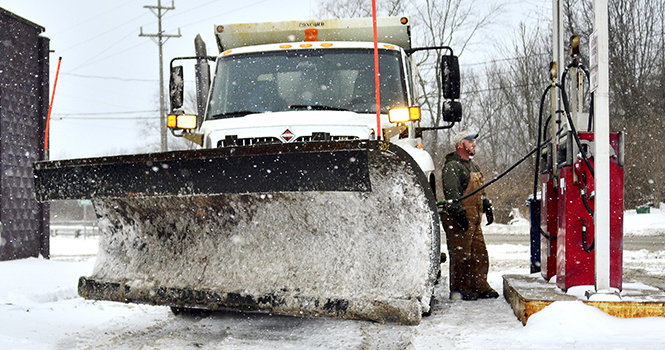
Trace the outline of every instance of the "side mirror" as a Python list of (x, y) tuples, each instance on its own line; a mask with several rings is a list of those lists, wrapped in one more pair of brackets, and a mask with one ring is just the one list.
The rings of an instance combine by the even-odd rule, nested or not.
[(443, 116), (443, 120), (446, 122), (460, 122), (462, 119), (462, 104), (458, 101), (447, 101), (449, 100), (443, 102), (443, 110), (442, 108)]
[[(200, 116), (204, 116), (205, 112), (210, 83), (210, 68), (208, 62), (206, 45), (200, 35), (197, 35), (194, 41), (195, 43), (195, 50), (197, 58), (197, 62), (195, 66), (196, 84), (196, 91), (197, 113)], [(198, 127), (200, 127), (202, 122), (202, 118), (200, 118)]]
[(460, 99), (460, 73), (458, 60), (458, 56), (448, 55), (443, 55), (441, 58), (441, 66), (440, 64), (442, 83), (442, 90), (444, 98), (449, 100)]
[(182, 107), (184, 98), (184, 90), (183, 67), (181, 66), (171, 66), (170, 83), (170, 92), (171, 112)]

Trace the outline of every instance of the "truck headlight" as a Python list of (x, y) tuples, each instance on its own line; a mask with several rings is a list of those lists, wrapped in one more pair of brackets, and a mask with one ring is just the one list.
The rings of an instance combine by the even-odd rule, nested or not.
[(169, 114), (167, 118), (167, 127), (174, 129), (196, 129), (197, 125), (197, 115), (179, 114)]
[(407, 107), (405, 108), (396, 108), (389, 110), (389, 119), (391, 123), (404, 123), (410, 121), (416, 121), (421, 119), (421, 112), (420, 107)]

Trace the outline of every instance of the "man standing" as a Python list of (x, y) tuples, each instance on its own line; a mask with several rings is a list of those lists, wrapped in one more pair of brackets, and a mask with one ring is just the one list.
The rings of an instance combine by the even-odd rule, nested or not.
[(460, 201), (459, 198), (472, 192), (482, 186), (484, 182), (483, 175), (471, 160), (475, 153), (475, 140), (478, 134), (467, 131), (463, 131), (454, 136), (455, 152), (446, 155), (446, 160), (443, 170), (443, 189), (446, 201), (445, 209), (441, 216), (447, 239), (447, 243), (450, 259), (450, 299), (469, 300), (496, 298), (500, 295), (490, 287), (487, 281), (489, 262), (487, 250), (481, 228), (481, 215), (485, 213), (489, 226), (493, 221), (493, 216), (491, 202), (484, 196), (484, 191), (480, 191)]

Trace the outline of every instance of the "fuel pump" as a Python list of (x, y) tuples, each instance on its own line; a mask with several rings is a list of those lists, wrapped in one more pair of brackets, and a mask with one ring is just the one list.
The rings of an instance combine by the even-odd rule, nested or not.
[[(575, 135), (571, 129), (562, 138), (557, 156), (559, 172), (557, 197), (557, 224), (558, 232), (556, 241), (557, 251), (556, 273), (557, 286), (563, 290), (580, 285), (593, 285), (595, 280), (595, 243), (594, 235), (595, 183), (593, 173), (594, 156), (593, 152), (594, 132), (579, 132)], [(610, 286), (620, 290), (622, 285), (623, 200), (623, 137), (621, 133), (610, 133), (610, 142)], [(579, 138), (580, 148), (575, 141), (575, 136)]]
[[(541, 132), (550, 143), (541, 149), (537, 161), (534, 194), (536, 199), (536, 188), (540, 186), (540, 200), (531, 203), (539, 206), (540, 213), (532, 207), (532, 243), (534, 231), (540, 231), (540, 273), (547, 281), (555, 276), (558, 287), (564, 290), (580, 285), (593, 285), (596, 277), (594, 246), (595, 219), (594, 140), (594, 133), (592, 129), (593, 106), (588, 114), (582, 113), (584, 94), (583, 87), (584, 73), (589, 73), (579, 60), (579, 38), (573, 37), (570, 44), (572, 64), (568, 65), (561, 76), (561, 83), (557, 83), (558, 75), (556, 61), (551, 65), (551, 84), (548, 88), (551, 94), (551, 112), (548, 122), (542, 123), (542, 110), (547, 91), (541, 101), (541, 120), (539, 124), (539, 144)], [(624, 152), (622, 133), (610, 133), (610, 239), (610, 287), (621, 290), (622, 281), (623, 197), (623, 162)], [(569, 103), (565, 80), (569, 71), (572, 75), (571, 94), (573, 103)], [(586, 124), (586, 131), (578, 132), (577, 125)], [(534, 210), (538, 216), (534, 219)]]

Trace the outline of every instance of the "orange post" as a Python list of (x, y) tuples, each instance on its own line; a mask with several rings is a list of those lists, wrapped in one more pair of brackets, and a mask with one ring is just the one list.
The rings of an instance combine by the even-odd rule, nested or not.
[(45, 135), (44, 150), (48, 152), (49, 146), (49, 142), (50, 124), (51, 114), (53, 103), (56, 88), (57, 84), (60, 67), (62, 59), (62, 57), (59, 57), (53, 89), (49, 106), (45, 130)]
[(379, 67), (378, 44), (377, 15), (376, 10), (376, 0), (372, 0), (373, 26), (374, 52), (374, 59), (375, 81), (376, 110), (377, 128), (377, 140), (381, 139), (381, 123), (380, 116), (381, 118), (380, 99), (380, 80)]

